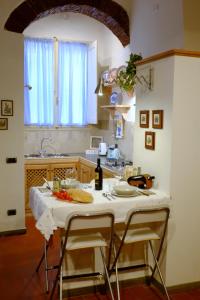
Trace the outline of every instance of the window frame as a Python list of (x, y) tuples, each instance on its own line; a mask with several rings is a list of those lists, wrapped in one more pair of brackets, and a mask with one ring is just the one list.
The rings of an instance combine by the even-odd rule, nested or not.
[[(97, 75), (98, 77), (97, 70), (97, 40), (95, 41), (73, 41), (65, 39), (57, 39), (55, 36), (53, 39), (49, 39), (54, 41), (53, 42), (54, 64), (54, 80), (53, 101), (53, 120), (54, 124), (52, 125), (33, 125), (23, 124), (27, 131), (27, 129), (39, 130), (44, 129), (44, 130), (49, 129), (64, 129), (62, 130), (69, 129), (74, 129), (89, 128), (97, 125), (98, 122), (97, 117), (98, 106), (97, 101), (97, 94), (96, 97), (96, 122), (88, 122), (87, 124), (83, 125), (60, 125), (58, 122), (58, 108), (59, 104), (58, 93), (58, 47), (59, 41), (68, 42), (80, 43), (84, 43), (89, 46), (94, 45), (95, 45), (96, 65), (96, 81), (95, 85), (97, 84)], [(88, 114), (88, 110), (90, 107), (90, 105), (88, 105), (87, 110), (86, 114)], [(33, 37), (24, 36), (27, 38), (32, 39)], [(44, 38), (37, 38), (42, 40)], [(96, 86), (95, 86), (94, 90), (95, 90)], [(44, 39), (46, 39), (45, 36)]]

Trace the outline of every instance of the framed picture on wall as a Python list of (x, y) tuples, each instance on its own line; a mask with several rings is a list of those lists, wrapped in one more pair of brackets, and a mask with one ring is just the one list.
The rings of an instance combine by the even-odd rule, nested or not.
[(149, 128), (149, 111), (147, 110), (144, 110), (140, 111), (140, 120), (139, 124), (140, 122), (140, 127), (145, 128)]
[(152, 113), (152, 127), (156, 129), (162, 129), (163, 127), (163, 110), (153, 110)]
[(8, 130), (8, 119), (6, 118), (0, 118), (0, 130)]
[(90, 136), (90, 149), (98, 149), (99, 147), (99, 143), (103, 142), (103, 137), (101, 136)]
[(145, 133), (145, 148), (147, 149), (154, 150), (155, 148), (155, 132), (147, 131)]
[(13, 116), (13, 100), (1, 100), (1, 115), (4, 116)]

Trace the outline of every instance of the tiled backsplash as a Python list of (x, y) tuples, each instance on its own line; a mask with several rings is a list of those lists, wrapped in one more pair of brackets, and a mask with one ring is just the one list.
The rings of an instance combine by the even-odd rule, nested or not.
[(110, 121), (100, 127), (106, 129), (99, 129), (95, 127), (82, 128), (52, 129), (25, 129), (24, 136), (24, 153), (27, 154), (34, 153), (38, 153), (41, 149), (41, 140), (44, 138), (48, 138), (49, 140), (45, 139), (43, 145), (43, 149), (50, 153), (76, 153), (85, 152), (86, 149), (89, 149), (90, 143), (90, 136), (103, 136), (105, 142), (109, 144), (113, 144), (117, 143), (121, 152), (127, 159), (132, 160), (133, 150), (133, 139), (134, 123), (130, 122), (125, 122), (125, 131), (124, 138), (116, 140), (113, 136), (113, 123), (114, 122)]

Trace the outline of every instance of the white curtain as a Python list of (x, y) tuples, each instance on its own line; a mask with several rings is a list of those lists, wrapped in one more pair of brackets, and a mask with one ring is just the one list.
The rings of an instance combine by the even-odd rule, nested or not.
[[(54, 45), (52, 40), (40, 39), (30, 39), (26, 38), (24, 45), (24, 78), (25, 106), (24, 119), (25, 125), (47, 125), (45, 126), (53, 125), (54, 121), (54, 110), (53, 106), (54, 98)], [(28, 89), (27, 86), (33, 87), (32, 89)]]
[(58, 125), (72, 125), (77, 126), (86, 125), (87, 121), (86, 119), (87, 115), (86, 113), (87, 105), (87, 97), (88, 91), (87, 80), (88, 46), (82, 43), (66, 42), (59, 42), (58, 47), (58, 113)]

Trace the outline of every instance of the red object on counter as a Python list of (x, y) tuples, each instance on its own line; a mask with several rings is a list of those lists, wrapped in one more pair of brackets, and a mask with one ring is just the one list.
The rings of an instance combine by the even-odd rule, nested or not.
[(66, 192), (68, 191), (62, 190), (58, 192), (53, 192), (53, 196), (55, 196), (59, 199), (64, 200), (71, 201), (74, 199), (69, 195), (70, 194)]

